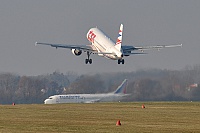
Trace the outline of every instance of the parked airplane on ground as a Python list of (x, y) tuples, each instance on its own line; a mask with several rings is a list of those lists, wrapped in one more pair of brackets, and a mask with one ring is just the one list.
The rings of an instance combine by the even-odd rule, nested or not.
[(124, 64), (124, 60), (123, 57), (125, 56), (129, 56), (133, 54), (145, 54), (143, 53), (134, 53), (131, 51), (138, 50), (139, 50), (143, 52), (144, 50), (153, 49), (159, 49), (157, 50), (164, 48), (175, 47), (182, 46), (182, 44), (168, 45), (164, 45), (148, 46), (142, 47), (126, 46), (122, 46), (122, 40), (123, 26), (121, 23), (119, 33), (116, 43), (115, 43), (100, 30), (97, 28), (92, 28), (88, 31), (87, 36), (86, 36), (89, 41), (92, 44), (90, 45), (74, 45), (60, 44), (42, 43), (36, 42), (35, 45), (39, 44), (44, 45), (48, 45), (52, 47), (59, 48), (64, 48), (71, 49), (73, 54), (77, 56), (81, 55), (83, 51), (87, 53), (87, 58), (85, 61), (86, 64), (92, 64), (92, 59), (90, 59), (90, 55), (93, 53), (94, 54), (98, 54), (99, 56), (103, 56), (110, 59), (114, 60), (118, 60), (118, 64), (122, 63), (123, 64)]
[(51, 96), (43, 102), (45, 103), (43, 104), (49, 104), (66, 103), (88, 103), (101, 102), (118, 101), (122, 99), (129, 94), (126, 94), (127, 83), (127, 79), (125, 79), (122, 83), (116, 90), (116, 91), (110, 93), (102, 94), (75, 94), (61, 95), (57, 95)]

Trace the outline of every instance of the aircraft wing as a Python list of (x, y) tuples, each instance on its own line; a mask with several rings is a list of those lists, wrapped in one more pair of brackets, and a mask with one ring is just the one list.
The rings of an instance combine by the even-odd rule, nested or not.
[(99, 99), (94, 99), (92, 100), (87, 101), (84, 103), (92, 103), (99, 102), (101, 100)]
[(74, 49), (79, 49), (85, 51), (89, 51), (93, 52), (98, 51), (91, 45), (74, 45), (60, 44), (56, 44), (46, 43), (42, 43), (36, 42), (35, 45), (39, 45), (37, 44), (42, 45), (46, 45), (57, 48), (61, 48)]
[(36, 42), (35, 45), (46, 45), (57, 48), (61, 48), (72, 49), (77, 49), (85, 51), (84, 52), (88, 51), (95, 54), (113, 54), (115, 53), (103, 52), (98, 52), (98, 50), (92, 45), (75, 45), (61, 44), (56, 44), (46, 43), (42, 43)]
[(139, 50), (143, 52), (145, 50), (150, 50), (154, 49), (159, 50), (165, 48), (181, 47), (182, 47), (182, 44), (173, 44), (171, 45), (162, 45), (148, 46), (142, 46), (138, 47), (130, 46), (122, 46), (123, 53), (126, 55), (135, 54), (143, 54), (141, 53), (132, 53), (132, 51)]

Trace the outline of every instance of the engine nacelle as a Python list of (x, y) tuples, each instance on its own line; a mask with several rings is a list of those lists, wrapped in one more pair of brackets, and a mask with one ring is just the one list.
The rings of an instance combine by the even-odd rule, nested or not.
[(124, 54), (124, 56), (130, 56), (131, 52), (132, 51), (126, 51)]
[(72, 53), (77, 56), (80, 56), (82, 53), (82, 51), (78, 49), (72, 49)]

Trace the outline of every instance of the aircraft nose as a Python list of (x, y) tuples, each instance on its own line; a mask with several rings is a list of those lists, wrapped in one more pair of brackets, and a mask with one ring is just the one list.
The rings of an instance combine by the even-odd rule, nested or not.
[(48, 99), (47, 98), (44, 102), (44, 104), (47, 104)]

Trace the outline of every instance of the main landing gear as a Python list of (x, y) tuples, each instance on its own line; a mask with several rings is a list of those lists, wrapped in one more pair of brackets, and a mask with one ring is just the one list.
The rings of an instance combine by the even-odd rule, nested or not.
[[(87, 64), (89, 64), (87, 63), (92, 64), (92, 59), (90, 59), (90, 54), (91, 56), (92, 52), (87, 51), (87, 59), (85, 59), (85, 63)], [(122, 64), (120, 63), (124, 64), (124, 59), (118, 59), (118, 64)]]
[(92, 52), (87, 51), (87, 54), (88, 58), (86, 60), (85, 58), (85, 63), (87, 64), (89, 64), (87, 63), (92, 64), (92, 59), (90, 59), (89, 56), (90, 56)]
[(118, 62), (119, 65), (120, 63), (124, 64), (124, 59), (119, 59)]

